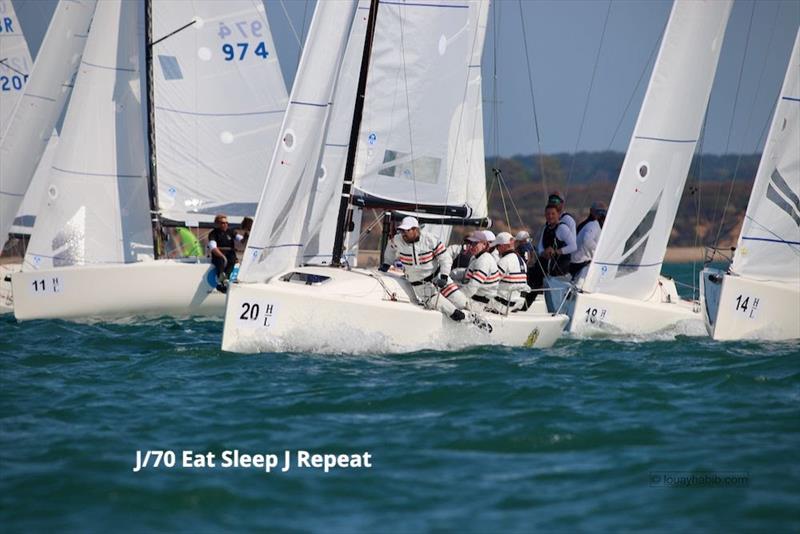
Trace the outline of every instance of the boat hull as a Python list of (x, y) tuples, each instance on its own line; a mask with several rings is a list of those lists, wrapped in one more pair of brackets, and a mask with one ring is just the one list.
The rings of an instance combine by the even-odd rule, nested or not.
[(56, 269), (14, 273), (12, 277), (15, 316), (19, 320), (56, 318), (64, 319), (142, 317), (208, 315), (221, 317), (224, 312), (225, 296), (214, 289), (215, 285), (214, 267), (208, 262), (172, 260), (158, 260), (131, 264), (61, 267)]
[(222, 346), (223, 350), (239, 352), (253, 352), (291, 349), (352, 352), (360, 349), (393, 352), (435, 348), (450, 349), (461, 346), (486, 345), (528, 346), (540, 348), (552, 346), (559, 337), (567, 320), (566, 316), (530, 312), (505, 315), (483, 314), (493, 327), (491, 334), (466, 322), (456, 323), (437, 311), (425, 309), (414, 302), (411, 287), (401, 276), (357, 269), (352, 271), (321, 267), (305, 267), (292, 271), (328, 277), (323, 283), (307, 284), (284, 281), (282, 275), (267, 283), (233, 284), (229, 290)]
[[(566, 330), (572, 333), (588, 337), (614, 335), (645, 335), (660, 332), (684, 322), (696, 323), (697, 329), (689, 328), (688, 332), (702, 331), (700, 306), (696, 303), (680, 299), (673, 281), (662, 276), (659, 280), (659, 288), (653, 295), (650, 300), (642, 301), (600, 293), (587, 293), (575, 290), (569, 293), (562, 309), (570, 318)], [(559, 279), (548, 279), (548, 286), (557, 291), (563, 291), (569, 283)]]
[(3, 264), (0, 264), (0, 314), (13, 313), (13, 295), (11, 283), (11, 278), (12, 274), (19, 272), (22, 266), (21, 263), (7, 263)]
[(800, 287), (795, 283), (785, 283), (766, 281), (758, 281), (728, 274), (723, 271), (715, 269), (704, 269), (700, 276), (701, 292), (701, 305), (707, 330), (710, 336), (716, 340), (760, 339), (779, 340), (800, 339)]

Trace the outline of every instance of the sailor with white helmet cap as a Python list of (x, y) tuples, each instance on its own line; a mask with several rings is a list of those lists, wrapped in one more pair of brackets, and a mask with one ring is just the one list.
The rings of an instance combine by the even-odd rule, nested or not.
[(504, 314), (517, 311), (523, 307), (526, 302), (521, 293), (530, 291), (527, 281), (527, 265), (515, 250), (515, 239), (509, 232), (500, 232), (493, 243), (500, 256), (498, 267), (500, 273), (497, 294), (491, 301), (491, 309), (498, 313)]
[(475, 309), (476, 302), (485, 305), (476, 307), (481, 310), (496, 296), (498, 283), (500, 279), (500, 275), (496, 261), (490, 251), (491, 245), (490, 238), (494, 241), (495, 235), (487, 230), (474, 232), (470, 238), (471, 250), (474, 255), (467, 269), (461, 289), (464, 294), (471, 299), (471, 308)]
[(452, 259), (439, 239), (431, 233), (421, 230), (417, 218), (408, 216), (403, 219), (398, 227), (398, 233), (390, 240), (385, 253), (385, 263), (381, 267), (381, 271), (386, 271), (391, 263), (396, 259), (403, 263), (405, 276), (411, 284), (418, 301), (426, 308), (437, 309), (455, 321), (462, 321), (466, 315), (446, 298), (439, 298), (440, 292), (445, 297), (457, 291), (458, 287), (449, 279), (452, 263)]

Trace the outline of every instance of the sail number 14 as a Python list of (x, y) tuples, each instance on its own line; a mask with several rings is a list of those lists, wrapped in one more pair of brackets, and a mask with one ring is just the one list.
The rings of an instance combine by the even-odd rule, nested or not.
[(750, 319), (754, 318), (759, 307), (760, 301), (759, 297), (753, 297), (748, 295), (740, 294), (735, 298), (735, 310), (744, 314)]

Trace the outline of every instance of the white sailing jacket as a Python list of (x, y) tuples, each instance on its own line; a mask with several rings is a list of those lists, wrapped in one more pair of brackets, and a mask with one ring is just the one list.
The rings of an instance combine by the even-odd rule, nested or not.
[(521, 298), (520, 293), (524, 291), (531, 291), (527, 283), (527, 267), (523, 259), (514, 251), (508, 251), (503, 255), (498, 263), (498, 269), (500, 273), (500, 279), (498, 285), (497, 296), (509, 302), (516, 302)]
[(427, 232), (421, 230), (419, 239), (413, 243), (406, 243), (401, 234), (397, 234), (390, 240), (385, 254), (386, 262), (391, 263), (397, 258), (404, 266), (406, 278), (412, 282), (421, 281), (436, 274), (441, 275), (450, 275), (452, 264), (452, 257), (447, 252), (445, 247), (438, 238)]
[(491, 253), (485, 251), (472, 258), (464, 278), (465, 282), (461, 289), (469, 297), (483, 297), (490, 300), (496, 296), (499, 282), (501, 277), (497, 263)]

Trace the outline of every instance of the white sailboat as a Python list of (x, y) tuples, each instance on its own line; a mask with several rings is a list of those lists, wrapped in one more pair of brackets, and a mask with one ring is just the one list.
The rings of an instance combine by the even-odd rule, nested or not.
[(755, 339), (800, 339), (800, 30), (795, 40), (786, 74), (754, 184), (733, 260), (727, 271), (710, 268), (703, 269), (700, 279), (702, 309), (709, 334), (716, 340)]
[[(39, 215), (22, 271), (12, 278), (17, 319), (222, 314), (225, 296), (215, 291), (214, 269), (205, 258), (170, 259), (164, 256), (161, 227), (194, 226), (211, 220), (217, 211), (233, 217), (252, 214), (269, 155), (262, 147), (274, 144), (286, 102), (286, 92), (262, 3), (245, 0), (212, 1), (192, 3), (179, 0), (130, 1), (110, 0), (98, 3), (47, 189), (47, 201)], [(147, 61), (146, 33), (152, 61)]]
[[(2, 101), (3, 112), (2, 135), (0, 141), (0, 243), (4, 243), (9, 232), (15, 236), (30, 235), (36, 216), (43, 201), (58, 141), (58, 135), (54, 128), (70, 95), (77, 69), (84, 50), (88, 30), (95, 7), (95, 0), (86, 0), (82, 2), (59, 2), (21, 95), (11, 107), (12, 111), (6, 118), (6, 100)], [(13, 308), (10, 274), (21, 270), (23, 264), (19, 262), (3, 263), (0, 284), (0, 311), (11, 312)], [(3, 38), (0, 45), (6, 44)], [(4, 50), (0, 55), (6, 57)]]
[[(638, 119), (626, 155), (592, 262), (574, 284), (553, 277), (548, 280), (549, 287), (558, 290), (548, 296), (548, 308), (563, 309), (570, 317), (568, 331), (584, 334), (603, 333), (649, 334), (683, 321), (701, 320), (698, 304), (680, 299), (674, 281), (660, 275), (668, 240), (700, 132), (717, 66), (732, 2), (725, 0), (675, 0)], [(565, 293), (567, 299), (562, 303), (559, 297)]]
[[(318, 3), (283, 126), (283, 138), (276, 149), (238, 281), (229, 288), (222, 349), (249, 353), (277, 345), (343, 348), (366, 344), (396, 351), (457, 344), (499, 344), (542, 347), (553, 345), (568, 318), (562, 315), (524, 313), (487, 317), (493, 328), (492, 334), (453, 321), (416, 303), (411, 286), (400, 276), (361, 269), (346, 269), (341, 265), (349, 205), (405, 210), (433, 216), (434, 222), (450, 217), (460, 219), (486, 217), (480, 67), (489, 1), (471, 0), (456, 3), (433, 0), (423, 3), (372, 0), (369, 10), (359, 9), (346, 53), (344, 23), (351, 14), (347, 2)], [(343, 173), (335, 177), (311, 162), (324, 162), (322, 129), (329, 120), (327, 111), (342, 53), (345, 57), (341, 76), (353, 76), (354, 68), (346, 65), (351, 54), (362, 55), (351, 128), (336, 134), (350, 141), (336, 143), (347, 150)], [(302, 265), (309, 237), (319, 234), (319, 227), (336, 220), (333, 248), (326, 251), (333, 259), (333, 266)], [(336, 216), (306, 218), (308, 208), (339, 205)], [(330, 189), (319, 187), (319, 177), (337, 181)], [(334, 109), (346, 98), (336, 86)], [(367, 23), (365, 38), (361, 25)]]

